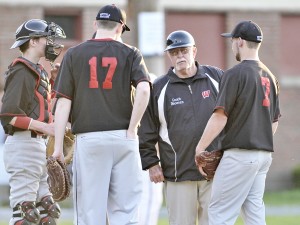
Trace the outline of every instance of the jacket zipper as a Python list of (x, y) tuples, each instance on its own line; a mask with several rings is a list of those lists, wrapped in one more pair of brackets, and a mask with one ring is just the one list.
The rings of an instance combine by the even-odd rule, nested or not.
[(193, 94), (192, 91), (191, 87), (192, 86), (188, 85), (189, 90), (191, 94)]

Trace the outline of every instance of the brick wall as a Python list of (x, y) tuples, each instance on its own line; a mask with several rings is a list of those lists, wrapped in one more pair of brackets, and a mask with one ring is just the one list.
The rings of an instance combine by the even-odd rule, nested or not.
[[(23, 6), (19, 7), (13, 6), (5, 6), (1, 5), (0, 10), (0, 22), (1, 26), (0, 33), (0, 89), (1, 91), (4, 82), (2, 74), (6, 71), (7, 67), (11, 62), (14, 58), (20, 55), (18, 49), (11, 50), (10, 47), (13, 43), (15, 39), (15, 32), (19, 25), (28, 19), (37, 18), (44, 19), (44, 8), (41, 6)], [(82, 7), (82, 40), (86, 40), (92, 37), (93, 32), (94, 34), (93, 26), (93, 22), (101, 6), (97, 7)], [(132, 37), (125, 33), (123, 40), (128, 43), (132, 42)], [(50, 68), (47, 64), (43, 63), (47, 70)]]
[(19, 55), (18, 49), (10, 49), (10, 46), (14, 43), (15, 39), (15, 32), (18, 27), (25, 21), (32, 18), (43, 18), (43, 8), (39, 7), (18, 7), (0, 6), (0, 22), (1, 26), (0, 33), (0, 81), (3, 86), (3, 74), (7, 67), (15, 57)]
[[(268, 176), (266, 185), (267, 189), (282, 189), (292, 187), (291, 173), (294, 167), (300, 164), (300, 157), (298, 153), (300, 149), (300, 119), (298, 116), (300, 109), (299, 99), (300, 95), (300, 87), (291, 88), (283, 86), (281, 90), (281, 109), (283, 115), (281, 119), (277, 134), (275, 136), (275, 152), (273, 155), (274, 159)], [(248, 12), (244, 11), (233, 11), (229, 12), (225, 12), (225, 25), (224, 32), (230, 32), (238, 21), (251, 18), (262, 27), (264, 35), (264, 40), (260, 52), (260, 58), (272, 71), (280, 80), (281, 74), (280, 75), (280, 28), (281, 16), (279, 12), (253, 11)], [(14, 43), (15, 31), (20, 24), (26, 20), (33, 18), (44, 18), (44, 8), (35, 6), (33, 7), (28, 6), (14, 7), (5, 6), (1, 5), (0, 10), (0, 22), (1, 26), (0, 33), (0, 83), (3, 84), (3, 74), (7, 67), (15, 57), (19, 55), (18, 50), (9, 50), (10, 46)], [(92, 26), (93, 21), (99, 9), (99, 7), (82, 7), (82, 36), (83, 40), (90, 38), (94, 32)], [(233, 66), (236, 62), (232, 54), (230, 41), (226, 41), (226, 64), (227, 68)], [(130, 26), (133, 31), (124, 34), (123, 40), (129, 44), (136, 45), (133, 41), (133, 37), (134, 27)]]
[(101, 8), (92, 7), (88, 7), (90, 8), (84, 8), (82, 17), (84, 18), (82, 19), (83, 25), (83, 40), (89, 39), (91, 38), (93, 33), (94, 33), (93, 26), (93, 21), (94, 21), (98, 11)]
[[(267, 12), (229, 12), (226, 17), (226, 26), (227, 32), (231, 32), (235, 26), (239, 21), (246, 20), (252, 20), (260, 26), (263, 31), (264, 38), (261, 47), (259, 56), (261, 60), (265, 63), (274, 74), (278, 74), (279, 68), (278, 69), (279, 63), (279, 57), (280, 51), (279, 46), (280, 28), (279, 23), (280, 25), (280, 14), (275, 12), (274, 13), (270, 12), (266, 13)], [(232, 53), (231, 47), (231, 43), (229, 40), (227, 43), (227, 63), (229, 67), (237, 63)]]
[(300, 119), (299, 115), (300, 109), (300, 88), (281, 87), (280, 96), (280, 100), (281, 112), (282, 116), (279, 121), (278, 129), (274, 137), (275, 152), (273, 154), (273, 162), (271, 167), (269, 173), (267, 180), (267, 189), (275, 190), (293, 187), (292, 178), (292, 172), (295, 167), (300, 165), (300, 157), (299, 153), (300, 147)]

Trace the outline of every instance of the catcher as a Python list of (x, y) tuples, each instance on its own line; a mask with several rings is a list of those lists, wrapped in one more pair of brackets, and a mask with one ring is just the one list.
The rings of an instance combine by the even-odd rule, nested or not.
[[(13, 212), (9, 225), (27, 225), (31, 224), (48, 225), (55, 225), (60, 215), (60, 207), (53, 199), (47, 182), (46, 163), (46, 153), (45, 140), (48, 135), (54, 135), (54, 126), (52, 117), (50, 104), (51, 94), (51, 84), (47, 73), (43, 67), (39, 62), (40, 58), (45, 57), (52, 64), (64, 46), (56, 43), (56, 38), (65, 38), (64, 31), (58, 25), (38, 19), (31, 19), (23, 23), (16, 31), (16, 40), (10, 49), (18, 48), (22, 54), (12, 62), (5, 74), (5, 85), (0, 118), (3, 128), (8, 136), (4, 145), (4, 162), (6, 170), (10, 177), (9, 181), (10, 189), (10, 206)], [(51, 78), (55, 79), (57, 73), (51, 70)]]

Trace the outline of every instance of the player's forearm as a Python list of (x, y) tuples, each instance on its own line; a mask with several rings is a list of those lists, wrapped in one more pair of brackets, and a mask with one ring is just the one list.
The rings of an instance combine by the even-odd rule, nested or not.
[(205, 150), (211, 143), (220, 133), (224, 128), (227, 122), (227, 117), (224, 113), (220, 112), (214, 112), (208, 122), (201, 138), (196, 148), (196, 154), (199, 154), (200, 152)]
[(145, 111), (149, 101), (150, 93), (150, 86), (148, 82), (140, 82), (137, 87), (136, 90), (136, 94), (135, 96), (133, 108), (130, 123), (128, 129), (128, 130), (132, 131), (136, 131), (142, 117)]
[(37, 131), (44, 134), (52, 136), (54, 136), (54, 127), (52, 122), (52, 124), (48, 124), (43, 122), (41, 122), (37, 120), (32, 120), (32, 122), (30, 124), (29, 129), (32, 130)]
[(69, 99), (63, 98), (59, 98), (57, 101), (57, 103), (55, 113), (55, 151), (62, 151), (63, 147), (63, 142), (65, 131), (67, 124), (70, 111), (71, 107), (71, 102)]
[(50, 124), (36, 120), (32, 119), (33, 118), (22, 116), (24, 117), (18, 116), (14, 117), (13, 118), (9, 124), (13, 125), (15, 127), (20, 128), (26, 130), (31, 130), (39, 132), (44, 134), (53, 136), (54, 134), (53, 124)]

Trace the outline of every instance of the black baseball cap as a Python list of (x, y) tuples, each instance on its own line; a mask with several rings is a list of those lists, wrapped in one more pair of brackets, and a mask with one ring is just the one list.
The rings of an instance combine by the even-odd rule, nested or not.
[(126, 31), (130, 31), (129, 27), (126, 24), (126, 13), (114, 4), (111, 5), (107, 5), (101, 8), (98, 13), (96, 17), (96, 20), (105, 20), (114, 21), (123, 24), (124, 26), (123, 33), (126, 29)]
[(231, 33), (222, 33), (221, 36), (229, 38), (237, 38), (239, 37), (245, 40), (258, 43), (262, 42), (263, 36), (263, 34), (261, 28), (255, 23), (251, 21), (243, 21), (239, 23), (238, 23), (234, 29)]

